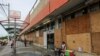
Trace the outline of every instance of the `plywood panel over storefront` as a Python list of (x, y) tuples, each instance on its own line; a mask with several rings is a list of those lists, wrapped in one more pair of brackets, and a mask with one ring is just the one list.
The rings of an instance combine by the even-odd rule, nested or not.
[(61, 29), (62, 37), (62, 41), (66, 41), (66, 35), (65, 31), (66, 33), (65, 26), (65, 21), (63, 21), (62, 24)]
[(90, 14), (91, 21), (92, 31), (93, 32), (100, 32), (100, 11), (97, 11)]
[(35, 40), (36, 34), (35, 32), (32, 33), (33, 37), (33, 43), (34, 43), (36, 39)]
[(43, 45), (43, 37), (39, 37), (38, 40), (38, 44)]
[(39, 36), (42, 37), (43, 37), (43, 30), (39, 30)]
[(35, 39), (35, 43), (38, 44), (39, 44), (39, 37), (36, 37)]
[(100, 54), (100, 32), (98, 33), (92, 33), (92, 42), (93, 50), (92, 48), (93, 52)]
[(88, 14), (78, 17), (79, 21), (79, 27), (78, 30), (79, 28), (79, 33), (83, 33), (90, 32), (91, 28), (90, 30), (90, 21), (89, 14)]
[(82, 33), (84, 34), (79, 34), (67, 35), (67, 45), (69, 49), (79, 50), (78, 49), (80, 46), (82, 48), (84, 52), (91, 52), (91, 40), (90, 33)]
[(33, 32), (29, 33), (30, 42), (31, 41), (33, 41)]
[(56, 48), (59, 48), (60, 47), (62, 38), (61, 37), (61, 29), (55, 29), (54, 36), (54, 43)]
[(90, 30), (90, 21), (88, 13), (87, 15), (80, 16), (69, 20), (66, 20), (66, 33), (67, 35), (71, 34), (75, 34), (89, 32)]
[(78, 27), (79, 22), (78, 24), (78, 19), (76, 18), (74, 19), (66, 20), (66, 34), (74, 34), (78, 33), (79, 25)]

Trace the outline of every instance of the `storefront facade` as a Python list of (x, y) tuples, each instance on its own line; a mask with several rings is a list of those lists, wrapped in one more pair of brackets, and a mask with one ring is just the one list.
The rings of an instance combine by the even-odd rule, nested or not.
[[(74, 50), (78, 51), (79, 48), (81, 48), (83, 52), (90, 53), (95, 53), (99, 54), (100, 52), (100, 42), (99, 44), (100, 38), (100, 1), (98, 0), (94, 2), (89, 3), (84, 0), (78, 2), (71, 0), (68, 1), (64, 0), (58, 1), (60, 0), (54, 0), (56, 1), (51, 0), (49, 1), (47, 1), (46, 6), (42, 7), (45, 9), (42, 9), (36, 14), (37, 16), (32, 17), (30, 23), (29, 21), (30, 25), (21, 32), (21, 36), (25, 35), (28, 41), (33, 41), (33, 44), (44, 48), (54, 49), (55, 48), (60, 48), (60, 46), (62, 42), (62, 41), (66, 42), (68, 49)], [(74, 5), (73, 3), (75, 3), (75, 7)], [(34, 15), (33, 13), (31, 16)], [(47, 3), (49, 2), (49, 4)]]

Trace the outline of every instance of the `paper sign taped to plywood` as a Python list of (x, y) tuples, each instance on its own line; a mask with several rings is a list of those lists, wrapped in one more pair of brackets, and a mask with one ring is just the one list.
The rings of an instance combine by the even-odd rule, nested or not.
[(39, 37), (39, 31), (36, 31), (36, 37)]

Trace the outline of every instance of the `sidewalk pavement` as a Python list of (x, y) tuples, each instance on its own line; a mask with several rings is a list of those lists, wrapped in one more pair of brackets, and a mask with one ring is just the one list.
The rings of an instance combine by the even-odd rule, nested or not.
[(0, 56), (2, 56), (6, 54), (10, 54), (12, 51), (11, 46), (10, 48), (10, 43), (8, 43), (6, 47), (0, 52)]
[[(22, 43), (23, 42), (19, 42), (21, 45), (24, 45), (21, 47), (16, 48), (18, 54), (19, 53), (28, 53), (26, 52), (31, 53), (37, 54), (42, 56), (49, 55), (54, 56), (54, 51), (53, 50), (45, 49), (41, 47), (35, 45), (31, 45), (27, 44), (27, 47), (23, 47), (25, 45), (20, 43)], [(35, 56), (37, 55), (32, 55)], [(18, 43), (18, 42), (17, 42), (17, 43)]]
[[(16, 44), (16, 48), (17, 56), (38, 56), (42, 55), (38, 52), (34, 52), (34, 51), (32, 46), (24, 47), (24, 43), (17, 41)], [(13, 50), (10, 45), (10, 43), (8, 43), (6, 47), (0, 52), (0, 56), (11, 56), (13, 52), (12, 53)]]
[(34, 45), (33, 46), (34, 51), (40, 52), (42, 55), (47, 56), (55, 56), (54, 51), (55, 50), (47, 49)]
[[(34, 45), (32, 46), (28, 45), (27, 47), (24, 47), (24, 43), (19, 41), (17, 41), (16, 44), (16, 48), (17, 56), (44, 56), (50, 54), (48, 55), (54, 56), (54, 52), (53, 52), (50, 50), (45, 49)], [(8, 45), (0, 52), (0, 56), (11, 56), (12, 54), (13, 49), (10, 47), (9, 42)]]

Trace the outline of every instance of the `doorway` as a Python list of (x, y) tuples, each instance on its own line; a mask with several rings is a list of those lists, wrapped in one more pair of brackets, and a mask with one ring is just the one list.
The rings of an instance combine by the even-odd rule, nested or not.
[(54, 49), (54, 33), (50, 33), (52, 34), (47, 34), (47, 48), (50, 49)]

